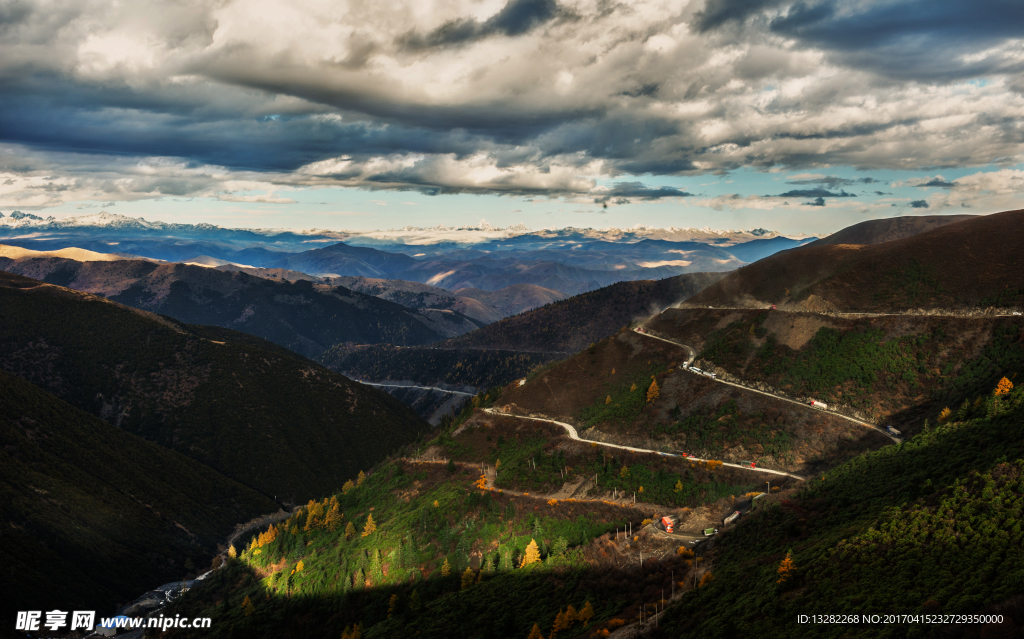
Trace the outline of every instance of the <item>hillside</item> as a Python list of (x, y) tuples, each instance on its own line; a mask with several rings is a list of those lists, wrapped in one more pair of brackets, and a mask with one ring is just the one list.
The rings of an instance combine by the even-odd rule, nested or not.
[(818, 239), (808, 244), (810, 246), (838, 245), (873, 245), (906, 238), (950, 224), (969, 220), (979, 216), (971, 215), (931, 215), (929, 216), (905, 216), (870, 220), (850, 226), (824, 238)]
[(227, 329), (189, 325), (114, 303), (103, 298), (5, 273), (0, 274), (0, 368), (38, 385), (75, 406), (125, 430), (178, 451), (280, 501), (302, 500), (334, 489), (393, 450), (416, 439), (428, 426), (408, 408), (388, 395), (345, 378), (271, 343)]
[[(477, 412), (433, 444), (461, 450), (459, 457), (499, 464), (495, 485), (490, 465), (481, 481), (478, 462), (442, 464), (407, 460), (379, 466), (363, 483), (311, 503), (291, 519), (253, 538), (242, 556), (173, 608), (172, 613), (214, 617), (212, 636), (229, 636), (229, 629), (251, 636), (522, 638), (537, 629), (542, 636), (595, 639), (667, 607), (655, 627), (645, 628), (652, 637), (876, 637), (893, 624), (924, 636), (959, 636), (979, 626), (866, 623), (819, 625), (792, 621), (825, 605), (836, 614), (1004, 614), (1004, 622), (980, 627), (1011, 638), (1024, 619), (1020, 517), (1024, 487), (1024, 441), (1018, 426), (1024, 415), (1024, 388), (988, 398), (971, 413), (899, 444), (864, 453), (805, 483), (792, 483), (764, 498), (736, 524), (694, 549), (637, 522), (659, 512), (679, 512), (684, 532), (740, 505), (728, 493), (744, 490), (692, 463), (665, 469), (666, 457), (639, 458), (571, 444), (548, 430)], [(643, 503), (625, 504), (602, 493), (560, 499), (549, 488), (591, 476), (613, 489), (638, 490), (640, 476), (650, 481)], [(661, 493), (685, 505), (681, 492), (693, 494), (691, 507), (658, 506)], [(707, 493), (689, 493), (688, 486), (714, 487), (727, 496), (711, 503)], [(632, 539), (610, 533), (629, 521), (634, 525)], [(477, 397), (479, 406), (508, 399), (504, 393)], [(540, 561), (522, 562), (532, 541), (536, 543)], [(540, 486), (541, 492), (522, 493), (509, 486)], [(788, 551), (794, 567), (779, 571)], [(175, 629), (171, 637), (199, 636)]]
[(859, 412), (873, 422), (893, 424), (900, 429), (916, 427), (925, 415), (933, 415), (946, 406), (956, 407), (985, 393), (1003, 375), (1024, 374), (1024, 322), (1018, 317), (966, 317), (899, 315), (867, 317), (840, 317), (766, 310), (670, 309), (647, 323), (655, 333), (698, 349), (698, 367), (716, 370), (723, 379), (736, 378), (800, 398), (810, 397)]
[(356, 379), (378, 382), (393, 381), (406, 381), (424, 385), (446, 384), (482, 388), (505, 384), (522, 377), (535, 368), (556, 358), (564, 357), (567, 353), (551, 353), (527, 351), (463, 348), (414, 347), (397, 347), (385, 344), (359, 346), (338, 343), (316, 360), (329, 369)]
[(503, 320), (446, 342), (445, 346), (452, 348), (489, 348), (526, 351), (575, 352), (616, 332), (620, 327), (683, 300), (723, 277), (722, 273), (692, 273), (659, 280), (621, 282), (550, 304), (544, 307)]
[(465, 288), (455, 291), (459, 296), (472, 298), (499, 309), (507, 316), (516, 315), (563, 299), (567, 296), (559, 291), (530, 284), (517, 284), (494, 291), (487, 291), (476, 288)]
[[(919, 435), (900, 446), (891, 446), (859, 457), (771, 504), (721, 539), (704, 557), (715, 578), (705, 586), (685, 595), (679, 605), (669, 608), (653, 637), (763, 636), (780, 637), (885, 637), (895, 627), (913, 637), (1017, 637), (1024, 624), (1024, 540), (1019, 523), (1024, 503), (1024, 442), (1019, 425), (1024, 418), (1024, 390), (1018, 387), (1008, 395), (994, 396), (991, 388), (976, 411)], [(884, 615), (973, 614), (1002, 614), (1002, 619), (987, 623), (928, 622), (921, 618), (885, 624)], [(827, 610), (832, 614), (858, 615), (857, 621), (829, 626), (793, 623), (797, 615)], [(778, 567), (789, 552), (795, 569), (783, 580)], [(883, 615), (878, 621), (865, 623), (862, 615)]]
[(110, 610), (158, 584), (179, 579), (208, 565), (218, 543), (223, 543), (235, 524), (278, 509), (273, 501), (176, 452), (155, 445), (74, 408), (25, 381), (0, 370), (0, 516), (5, 524), (0, 559), (10, 575), (16, 575), (17, 587), (8, 588), (0, 606), (10, 620), (17, 610)]
[[(513, 385), (502, 393), (501, 401), (515, 414), (538, 414), (575, 425), (580, 437), (646, 449), (678, 452), (735, 463), (754, 462), (759, 466), (803, 474), (832, 465), (862, 451), (883, 446), (889, 441), (877, 432), (830, 415), (715, 382), (679, 368), (687, 356), (683, 348), (624, 330), (565, 360), (553, 364), (529, 376), (524, 386)], [(657, 384), (659, 397), (652, 401), (647, 396), (653, 381)]]
[(417, 282), (350, 276), (327, 278), (328, 283), (341, 286), (357, 292), (387, 300), (412, 309), (434, 309), (455, 311), (485, 324), (498, 320), (510, 314), (503, 309), (498, 308), (475, 297), (451, 292), (441, 288)]
[(416, 344), (429, 343), (476, 329), (480, 324), (452, 311), (421, 313), (398, 304), (352, 291), (341, 286), (317, 285), (305, 280), (289, 281), (284, 277), (279, 281), (238, 272), (185, 264), (162, 264), (138, 260), (92, 261), (85, 262), (58, 258), (24, 258), (13, 260), (0, 257), (0, 269), (47, 282), (103, 296), (128, 305), (170, 316), (185, 322), (226, 327), (262, 337), (309, 357), (315, 357), (337, 342)]
[(907, 238), (870, 246), (838, 245), (807, 246), (771, 256), (736, 271), (690, 298), (687, 302), (699, 305), (763, 307), (774, 303), (785, 309), (821, 311), (896, 311), (915, 308), (937, 308), (952, 309), (982, 307), (1015, 308), (1024, 306), (1024, 256), (1019, 249), (1024, 243), (1024, 209), (977, 217), (949, 224)]

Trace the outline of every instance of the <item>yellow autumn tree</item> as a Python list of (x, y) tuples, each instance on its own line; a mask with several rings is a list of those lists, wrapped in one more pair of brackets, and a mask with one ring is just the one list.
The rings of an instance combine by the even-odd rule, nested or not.
[(605, 402), (606, 405), (608, 405), (612, 403), (612, 399), (610, 395), (607, 395)]
[(682, 480), (678, 480), (674, 487), (674, 492), (678, 493), (682, 491), (684, 487), (681, 481)]
[(365, 525), (362, 533), (362, 537), (366, 537), (376, 531), (377, 527), (374, 521), (371, 513), (368, 517), (367, 521)]
[(577, 612), (576, 618), (586, 626), (589, 625), (590, 620), (592, 619), (595, 613), (592, 605), (588, 600), (582, 608)]
[(233, 559), (237, 558), (237, 551), (234, 545), (231, 545), (228, 550), (228, 554), (229, 558)]
[(304, 564), (303, 560), (300, 559), (296, 565), (294, 572), (298, 573), (304, 570)]
[(656, 380), (652, 379), (652, 382), (647, 392), (647, 402), (649, 403), (654, 401), (658, 399), (660, 395), (660, 390), (656, 382)]
[(787, 552), (787, 554), (780, 564), (777, 570), (779, 577), (777, 583), (782, 584), (790, 578), (796, 570), (796, 566), (791, 555), (791, 552)]
[(714, 578), (711, 572), (709, 572), (704, 574), (699, 583), (698, 587), (703, 587), (706, 585), (711, 583), (714, 579)]
[(435, 508), (439, 507), (439, 501), (435, 499), (433, 505)]
[(450, 565), (448, 560), (446, 556), (443, 564), (441, 569), (441, 573), (443, 577), (447, 577), (450, 575), (451, 571)]
[(527, 547), (520, 567), (524, 567), (540, 561), (540, 552), (537, 543), (532, 538), (530, 543)]
[(544, 639), (543, 634), (538, 624), (535, 623), (529, 634), (527, 639)]
[(555, 639), (560, 631), (568, 629), (571, 625), (571, 621), (568, 619), (566, 614), (560, 610), (557, 614), (553, 624), (552, 631), (550, 635), (550, 639)]
[(346, 626), (346, 627), (341, 636), (341, 639), (361, 639), (362, 635), (362, 623), (358, 623), (351, 627)]
[(474, 582), (475, 576), (471, 568), (467, 567), (461, 578), (461, 589), (466, 589), (471, 586)]
[(387, 614), (389, 619), (396, 612), (399, 600), (399, 596), (397, 594), (393, 594), (389, 601), (389, 605)]
[(345, 531), (345, 536), (347, 540), (351, 540), (355, 536), (356, 532), (355, 526), (354, 526), (353, 522), (349, 521), (346, 526)]
[(254, 607), (248, 595), (247, 595), (244, 600), (242, 604), (242, 609), (246, 617), (250, 616), (255, 613)]
[(998, 383), (994, 392), (994, 395), (997, 396), (1005, 395), (1011, 392), (1014, 386), (1012, 382), (1007, 378), (1003, 377)]
[(946, 407), (940, 413), (938, 419), (938, 423), (945, 423), (951, 416), (952, 412), (950, 408)]
[(623, 477), (628, 477), (629, 475), (629, 470), (627, 465), (623, 465), (620, 471), (620, 476)]
[(356, 486), (352, 480), (347, 480), (343, 485), (342, 490), (343, 494), (346, 494), (352, 490)]
[(340, 512), (339, 504), (335, 501), (328, 512), (323, 524), (329, 531), (335, 531), (340, 524), (342, 516)]
[(630, 392), (633, 392), (637, 390), (637, 387), (635, 383), (631, 385)]
[(360, 471), (357, 478), (357, 485), (361, 486), (365, 481), (366, 480), (366, 476), (364, 472)]

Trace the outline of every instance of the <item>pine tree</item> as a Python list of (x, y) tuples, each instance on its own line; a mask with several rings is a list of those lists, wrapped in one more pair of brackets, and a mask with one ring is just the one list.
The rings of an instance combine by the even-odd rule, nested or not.
[(362, 537), (367, 537), (375, 531), (376, 531), (377, 527), (374, 521), (371, 513), (368, 517), (367, 521), (365, 525), (362, 533)]
[(343, 494), (346, 494), (356, 487), (352, 480), (347, 480), (344, 484), (342, 488)]
[(538, 624), (535, 623), (529, 634), (527, 639), (543, 639), (543, 634)]
[(566, 618), (565, 613), (560, 610), (557, 614), (555, 618), (550, 636), (550, 639), (556, 639), (558, 632), (568, 629), (572, 624)]
[(349, 521), (346, 526), (345, 531), (345, 536), (346, 540), (351, 540), (355, 536), (356, 532), (355, 526), (354, 526), (353, 522)]
[(621, 469), (620, 470), (620, 476), (623, 477), (628, 477), (629, 475), (629, 470), (627, 465), (623, 465)]
[(578, 620), (578, 613), (572, 605), (568, 605), (566, 610), (565, 617), (568, 622), (570, 626)]
[(660, 390), (656, 382), (656, 379), (652, 379), (652, 382), (647, 392), (647, 402), (649, 403), (654, 401), (658, 399), (660, 395)]
[(577, 619), (582, 622), (585, 626), (589, 625), (590, 619), (595, 615), (594, 610), (592, 605), (588, 600), (585, 604), (583, 608), (581, 608), (577, 614)]
[(295, 569), (293, 570), (297, 573), (300, 572), (304, 570), (304, 564), (303, 560), (300, 559), (296, 565)]
[(540, 552), (536, 541), (532, 539), (530, 543), (527, 547), (520, 567), (524, 567), (536, 562), (540, 561)]
[(630, 389), (630, 392), (633, 392), (637, 390), (637, 387), (635, 383), (633, 383)]
[(467, 567), (462, 576), (461, 581), (461, 589), (465, 590), (474, 583), (475, 576), (471, 567)]
[(233, 559), (237, 558), (237, 551), (234, 545), (231, 545), (228, 550), (228, 554), (229, 558)]
[(361, 471), (360, 471), (357, 477), (357, 486), (361, 486), (365, 482), (366, 478), (365, 472)]
[(443, 577), (448, 577), (451, 572), (451, 568), (447, 557), (446, 557), (443, 564), (441, 569), (441, 573)]
[(439, 507), (439, 501), (435, 499), (435, 500), (433, 504), (434, 507), (437, 508)]
[(796, 566), (794, 562), (790, 550), (777, 569), (779, 576), (777, 583), (782, 584), (790, 578), (796, 570)]
[(250, 616), (255, 613), (254, 607), (247, 594), (242, 604), (242, 609), (246, 617)]
[(681, 480), (678, 480), (674, 488), (674, 492), (678, 493), (682, 491), (684, 488), (683, 484), (682, 484)]
[(945, 423), (951, 416), (952, 412), (950, 408), (946, 407), (940, 413), (938, 419), (938, 423)]
[(421, 606), (421, 599), (418, 590), (414, 589), (410, 598), (409, 609), (414, 612), (419, 610)]
[(606, 405), (608, 405), (612, 403), (612, 399), (610, 395), (607, 395), (605, 402)]
[(995, 396), (999, 396), (1007, 394), (1011, 392), (1013, 388), (1013, 384), (1007, 377), (1003, 377), (998, 383), (994, 393)]

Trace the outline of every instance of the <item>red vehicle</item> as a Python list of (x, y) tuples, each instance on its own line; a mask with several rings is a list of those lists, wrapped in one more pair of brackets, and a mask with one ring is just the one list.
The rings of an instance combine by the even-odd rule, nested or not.
[(666, 516), (661, 519), (662, 526), (667, 533), (673, 533), (674, 529), (674, 523), (675, 523), (671, 517)]
[(776, 305), (772, 304), (774, 305), (771, 305), (771, 310), (776, 310)]

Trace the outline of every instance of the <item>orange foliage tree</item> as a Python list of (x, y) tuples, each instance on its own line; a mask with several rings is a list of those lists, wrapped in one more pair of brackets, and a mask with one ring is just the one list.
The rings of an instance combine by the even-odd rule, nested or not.
[(777, 570), (779, 577), (777, 583), (781, 584), (788, 580), (796, 572), (796, 566), (790, 551), (782, 561)]
[(531, 539), (530, 543), (527, 547), (521, 565), (523, 567), (540, 561), (540, 554), (538, 546), (535, 540)]
[(371, 513), (368, 517), (367, 521), (364, 527), (364, 530), (361, 537), (366, 537), (376, 531), (377, 527), (374, 521)]
[(658, 399), (660, 395), (660, 390), (656, 382), (656, 379), (652, 379), (652, 382), (647, 392), (647, 402), (649, 403), (654, 401)]
[(1013, 388), (1013, 384), (1007, 377), (1003, 377), (998, 383), (994, 392), (994, 395), (997, 396), (1005, 395), (1011, 392)]

